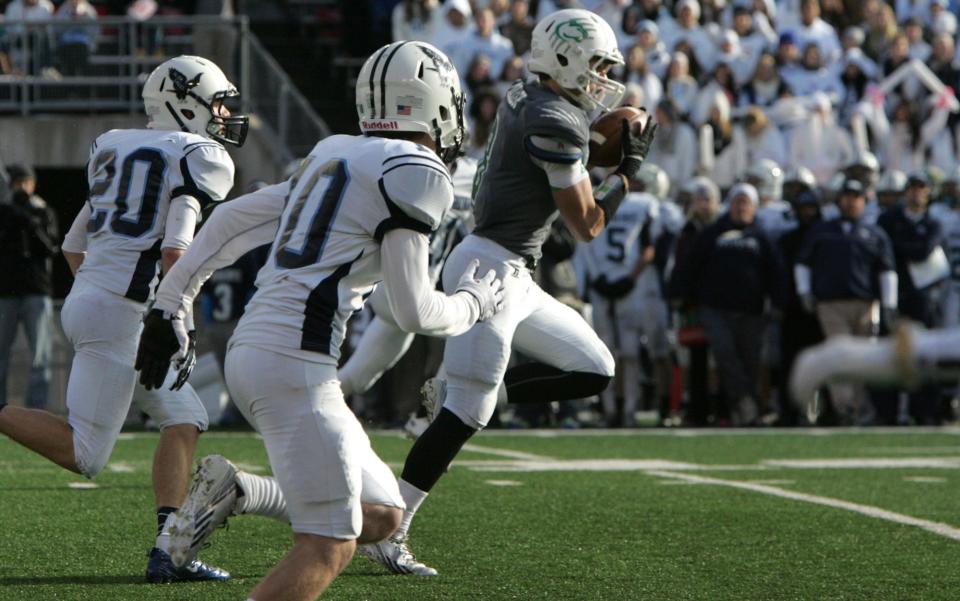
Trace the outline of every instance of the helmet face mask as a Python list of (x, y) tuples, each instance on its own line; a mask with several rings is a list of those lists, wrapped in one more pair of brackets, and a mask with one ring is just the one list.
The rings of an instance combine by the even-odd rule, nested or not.
[(224, 116), (222, 106), (226, 100), (239, 97), (238, 91), (215, 64), (201, 57), (179, 56), (164, 62), (151, 73), (142, 89), (145, 111), (150, 118), (148, 127), (193, 133), (217, 140), (222, 143), (240, 146), (244, 143), (249, 125), (249, 118), (244, 115), (234, 115)]
[(356, 91), (356, 103), (360, 129), (365, 134), (384, 132), (415, 132), (427, 134), (434, 142), (436, 152), (444, 162), (450, 163), (462, 154), (468, 135), (465, 123), (465, 96), (461, 89), (459, 77), (450, 59), (438, 49), (427, 43), (400, 41), (384, 46), (368, 58), (358, 75)]
[(624, 84), (608, 79), (606, 72), (610, 66), (624, 64), (614, 33), (608, 24), (592, 12), (580, 9), (565, 9), (547, 16), (538, 23), (533, 32), (528, 70), (548, 77), (555, 81), (579, 107), (587, 111), (607, 111), (619, 105), (625, 90)]

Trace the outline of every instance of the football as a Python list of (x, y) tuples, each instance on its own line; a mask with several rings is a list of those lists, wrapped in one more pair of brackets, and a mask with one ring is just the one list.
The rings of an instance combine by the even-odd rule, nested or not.
[(634, 132), (639, 131), (647, 123), (648, 115), (645, 111), (629, 106), (624, 106), (605, 113), (595, 120), (591, 126), (588, 167), (614, 167), (618, 165), (621, 159), (621, 123), (624, 118), (629, 121)]

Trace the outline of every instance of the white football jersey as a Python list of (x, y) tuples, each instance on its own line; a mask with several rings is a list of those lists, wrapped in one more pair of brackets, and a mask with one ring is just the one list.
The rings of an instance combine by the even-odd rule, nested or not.
[(453, 203), (453, 191), (450, 173), (434, 152), (413, 142), (372, 137), (337, 135), (319, 141), (289, 181), (279, 225), (266, 263), (257, 276), (256, 291), (237, 327), (231, 343), (255, 346), (318, 362), (337, 362), (349, 317), (359, 309), (381, 279), (380, 242), (388, 230), (406, 228), (428, 234), (436, 229)]
[(224, 147), (217, 142), (192, 133), (143, 129), (109, 130), (99, 136), (91, 147), (87, 170), (91, 216), (87, 226), (87, 254), (76, 276), (110, 291), (138, 302), (147, 302), (155, 279), (171, 200), (182, 195), (193, 196), (203, 205), (224, 200), (233, 185), (234, 164)]
[(656, 239), (656, 231), (660, 202), (651, 193), (628, 193), (611, 221), (600, 234), (589, 243), (585, 245), (584, 262), (591, 280), (603, 275), (611, 282), (629, 275), (636, 265), (640, 255), (640, 234), (649, 215), (651, 219), (651, 242)]

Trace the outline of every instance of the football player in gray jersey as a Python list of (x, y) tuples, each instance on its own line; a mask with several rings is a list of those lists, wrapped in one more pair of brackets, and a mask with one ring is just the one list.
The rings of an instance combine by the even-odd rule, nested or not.
[[(445, 291), (454, 289), (457, 275), (471, 258), (479, 258), (483, 269), (493, 269), (504, 282), (504, 311), (446, 342), (444, 361), (446, 379), (424, 387), (428, 396), (435, 396), (436, 417), (410, 450), (399, 483), (406, 507), (401, 525), (390, 539), (373, 545), (361, 545), (360, 550), (395, 573), (401, 573), (387, 559), (397, 553), (390, 547), (404, 543), (413, 516), (465, 442), (487, 424), (499, 399), (511, 402), (568, 400), (592, 396), (605, 389), (614, 374), (614, 360), (606, 346), (577, 312), (548, 295), (531, 278), (553, 220), (560, 214), (576, 237), (587, 242), (598, 235), (616, 212), (651, 143), (656, 127), (651, 121), (637, 134), (623, 121), (621, 164), (594, 191), (586, 170), (591, 114), (618, 106), (624, 87), (606, 77), (607, 68), (624, 63), (612, 30), (600, 17), (586, 10), (568, 9), (544, 17), (534, 29), (528, 70), (540, 79), (516, 83), (507, 91), (474, 182), (476, 229), (449, 256), (442, 278)], [(512, 346), (535, 362), (506, 370)], [(431, 575), (437, 572), (424, 566), (416, 574)]]

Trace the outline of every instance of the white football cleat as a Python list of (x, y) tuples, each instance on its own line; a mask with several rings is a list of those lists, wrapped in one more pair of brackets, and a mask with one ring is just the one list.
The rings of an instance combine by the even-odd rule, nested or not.
[(437, 570), (419, 562), (407, 546), (406, 537), (391, 537), (378, 543), (357, 545), (358, 551), (367, 558), (382, 565), (393, 574), (427, 576), (437, 576)]
[(420, 390), (422, 406), (427, 410), (428, 416), (430, 422), (434, 421), (441, 409), (445, 400), (447, 387), (446, 380), (435, 377), (426, 380)]
[(174, 520), (169, 530), (170, 540), (170, 556), (174, 566), (181, 567), (193, 561), (215, 528), (225, 525), (227, 517), (233, 514), (237, 501), (236, 466), (221, 455), (211, 455), (200, 459), (185, 502), (174, 514)]

